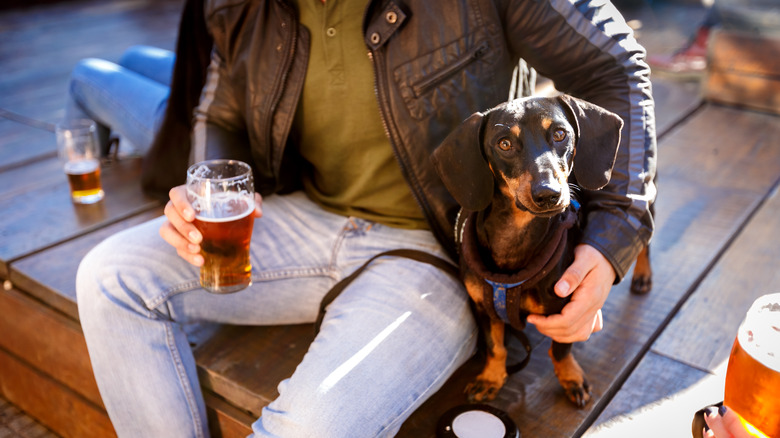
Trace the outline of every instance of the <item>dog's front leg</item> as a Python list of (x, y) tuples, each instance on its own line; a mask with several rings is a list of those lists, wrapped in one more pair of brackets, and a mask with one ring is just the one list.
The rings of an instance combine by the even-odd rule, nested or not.
[(499, 320), (494, 320), (483, 314), (481, 317), (482, 330), (485, 335), (487, 351), (487, 359), (484, 369), (474, 382), (467, 386), (466, 391), (470, 402), (486, 402), (494, 399), (507, 378), (506, 367), (507, 351), (504, 345), (504, 322)]
[(567, 396), (574, 404), (581, 408), (585, 406), (591, 398), (590, 393), (590, 386), (585, 376), (584, 372), (571, 353), (571, 344), (558, 343), (553, 340), (549, 353), (553, 363), (555, 373)]

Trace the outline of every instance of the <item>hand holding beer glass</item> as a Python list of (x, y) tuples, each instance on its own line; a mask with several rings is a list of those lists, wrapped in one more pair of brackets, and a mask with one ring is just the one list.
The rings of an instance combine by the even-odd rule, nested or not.
[(750, 435), (756, 437), (780, 437), (780, 293), (761, 296), (753, 303), (740, 327), (732, 348), (726, 375), (724, 405), (738, 413), (745, 428)]
[(97, 128), (94, 121), (86, 119), (78, 119), (57, 124), (55, 128), (58, 148), (58, 154), (62, 162), (69, 182), (72, 201), (78, 204), (90, 204), (98, 202), (104, 197), (100, 177), (100, 166)]
[(254, 222), (255, 203), (253, 178), (251, 168), (245, 163), (233, 160), (212, 160), (195, 164), (188, 169), (186, 187), (188, 200), (195, 211), (194, 225), (202, 235), (201, 252), (204, 262), (200, 269), (200, 284), (207, 291), (220, 294), (237, 292), (251, 285), (251, 268), (249, 248)]

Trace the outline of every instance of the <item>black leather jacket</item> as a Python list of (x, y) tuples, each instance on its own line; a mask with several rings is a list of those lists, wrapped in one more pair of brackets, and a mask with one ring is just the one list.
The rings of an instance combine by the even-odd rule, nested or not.
[[(644, 50), (634, 39), (631, 30), (611, 4), (603, 1), (531, 0), (373, 0), (366, 11), (363, 28), (367, 53), (374, 65), (377, 97), (382, 119), (402, 172), (436, 236), (454, 254), (452, 231), (457, 206), (441, 182), (428, 157), (450, 131), (473, 112), (490, 108), (508, 99), (512, 71), (522, 57), (542, 75), (552, 79), (557, 89), (600, 105), (620, 115), (626, 122), (611, 183), (602, 191), (591, 193), (587, 201), (588, 223), (583, 241), (599, 249), (610, 261), (621, 279), (641, 248), (650, 239), (654, 225), (648, 207), (655, 195), (654, 179), (656, 154), (653, 105)], [(298, 22), (295, 8), (282, 0), (206, 0), (205, 22), (214, 44), (206, 82), (196, 114), (190, 161), (225, 155), (254, 162), (257, 191), (265, 194), (296, 189), (300, 171), (291, 126), (304, 82), (310, 35)]]

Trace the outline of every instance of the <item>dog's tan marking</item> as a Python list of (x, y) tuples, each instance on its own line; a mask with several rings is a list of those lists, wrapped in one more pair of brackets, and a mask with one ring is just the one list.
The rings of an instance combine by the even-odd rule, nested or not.
[[(518, 199), (524, 205), (528, 206), (530, 201), (529, 191), (532, 181), (532, 177), (527, 172), (516, 178), (508, 178), (503, 172), (499, 172), (499, 177), (503, 180), (505, 184), (500, 186), (501, 193), (509, 199)], [(513, 215), (514, 221), (513, 225), (519, 229), (523, 229), (533, 218), (533, 216), (516, 210), (516, 214)]]
[(482, 290), (484, 282), (475, 276), (469, 275), (464, 278), (464, 284), (471, 299), (477, 304), (481, 304), (483, 300), (483, 295)]
[(488, 352), (486, 363), (484, 368), (476, 380), (467, 386), (465, 391), (468, 397), (471, 402), (486, 402), (494, 399), (505, 382), (507, 377), (506, 366), (507, 351), (504, 345), (504, 325), (503, 321), (497, 320), (490, 320), (490, 331), (487, 348)]
[(544, 130), (548, 130), (552, 124), (553, 120), (549, 118), (544, 118), (541, 120), (541, 124), (544, 129)]
[(521, 133), (521, 129), (519, 125), (514, 125), (510, 128), (510, 131), (515, 137), (519, 137)]
[(529, 293), (525, 293), (523, 296), (522, 308), (527, 311), (531, 313), (538, 314), (545, 314), (546, 310), (536, 298)]
[(569, 399), (579, 407), (583, 407), (591, 398), (589, 391), (589, 386), (585, 378), (584, 372), (571, 353), (567, 355), (559, 361), (554, 358), (552, 346), (548, 352), (554, 366), (554, 371), (561, 385), (564, 389)]

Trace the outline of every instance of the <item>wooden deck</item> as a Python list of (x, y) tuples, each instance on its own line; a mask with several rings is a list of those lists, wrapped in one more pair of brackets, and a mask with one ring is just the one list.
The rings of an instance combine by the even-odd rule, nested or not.
[[(700, 101), (698, 82), (682, 82), (659, 76), (653, 78), (659, 142), (659, 193), (652, 259), (655, 272), (653, 293), (642, 298), (629, 294), (627, 281), (614, 288), (604, 309), (605, 329), (574, 349), (592, 384), (594, 400), (583, 410), (572, 408), (560, 389), (547, 356), (549, 340), (528, 329), (534, 349), (530, 366), (510, 379), (493, 405), (509, 412), (525, 437), (689, 437), (692, 413), (707, 404), (722, 400), (725, 362), (738, 325), (753, 298), (774, 290), (780, 279), (776, 264), (780, 257), (780, 199), (780, 116)], [(74, 274), (82, 256), (99, 241), (112, 233), (162, 214), (162, 205), (140, 193), (138, 160), (124, 160), (104, 170), (106, 200), (95, 206), (74, 206), (69, 199), (67, 183), (56, 162), (53, 124), (63, 113), (68, 72), (79, 59), (96, 56), (115, 61), (124, 49), (139, 42), (172, 49), (182, 0), (76, 0), (0, 11), (0, 283), (0, 398), (4, 398), (59, 435), (71, 438), (114, 436), (92, 376), (75, 304)], [(192, 326), (191, 331), (214, 436), (244, 437), (262, 407), (275, 397), (277, 382), (290, 375), (313, 337), (311, 325), (272, 327)], [(658, 3), (625, 12), (628, 18), (641, 20), (638, 37), (650, 53), (673, 50), (695, 26), (704, 13), (695, 3)], [(404, 424), (399, 437), (433, 437), (436, 420), (447, 408), (465, 402), (462, 390), (482, 363), (475, 357)], [(511, 353), (521, 358), (522, 346), (510, 344)]]

